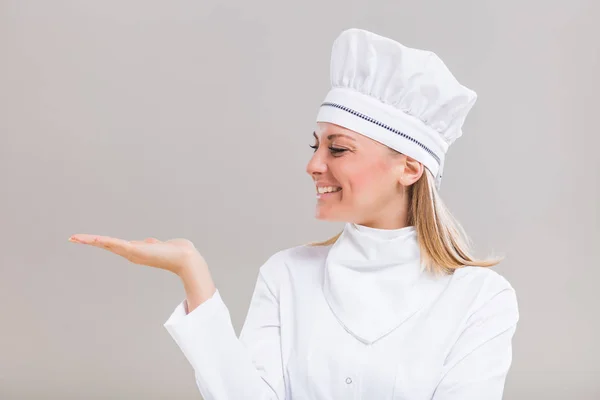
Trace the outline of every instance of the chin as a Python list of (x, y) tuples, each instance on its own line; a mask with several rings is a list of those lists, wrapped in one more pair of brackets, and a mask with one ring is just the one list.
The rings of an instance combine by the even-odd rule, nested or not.
[(315, 218), (318, 220), (324, 221), (335, 222), (344, 221), (345, 219), (340, 215), (333, 210), (327, 209), (329, 208), (321, 207), (317, 206), (317, 208), (315, 214)]

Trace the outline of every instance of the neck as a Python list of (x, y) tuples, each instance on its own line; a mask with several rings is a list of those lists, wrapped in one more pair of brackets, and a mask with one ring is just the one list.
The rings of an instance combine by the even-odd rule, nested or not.
[(388, 218), (377, 220), (351, 221), (357, 225), (363, 226), (368, 228), (381, 229), (390, 229), (388, 230), (396, 229), (400, 229), (409, 226), (408, 221), (406, 217), (400, 218), (394, 219)]
[(409, 226), (408, 219), (408, 205), (406, 196), (398, 196), (398, 200), (390, 202), (384, 205), (379, 212), (369, 215), (369, 218), (358, 218), (350, 222), (370, 228), (383, 229), (400, 229)]

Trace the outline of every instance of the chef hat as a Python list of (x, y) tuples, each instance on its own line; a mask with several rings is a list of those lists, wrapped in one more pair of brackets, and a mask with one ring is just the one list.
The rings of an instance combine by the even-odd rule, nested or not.
[(330, 122), (360, 133), (421, 162), (435, 177), (436, 189), (440, 187), (445, 157), (448, 148), (462, 133), (462, 126), (477, 97), (474, 91), (460, 84), (439, 57), (433, 52), (407, 47), (391, 39), (360, 29), (349, 29), (342, 32), (333, 43), (330, 68), (331, 88), (320, 107), (316, 122)]

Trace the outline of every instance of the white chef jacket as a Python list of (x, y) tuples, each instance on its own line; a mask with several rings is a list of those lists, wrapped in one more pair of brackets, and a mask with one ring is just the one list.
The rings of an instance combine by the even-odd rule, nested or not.
[(303, 245), (278, 251), (261, 266), (247, 316), (238, 339), (232, 325), (228, 309), (217, 290), (212, 297), (187, 314), (186, 299), (179, 304), (164, 325), (194, 369), (196, 384), (205, 400), (275, 399), (298, 400), (362, 399), (367, 400), (501, 400), (507, 372), (512, 360), (511, 343), (519, 316), (515, 291), (506, 279), (490, 268), (464, 266), (451, 275), (435, 276), (422, 269), (416, 231), (413, 226), (389, 230), (346, 223), (341, 236), (332, 246)]

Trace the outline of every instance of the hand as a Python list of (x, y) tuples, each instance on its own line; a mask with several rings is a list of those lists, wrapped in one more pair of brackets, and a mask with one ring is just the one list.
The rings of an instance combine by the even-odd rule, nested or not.
[(77, 234), (70, 237), (69, 241), (76, 243), (86, 244), (105, 249), (123, 257), (135, 264), (150, 266), (170, 271), (180, 276), (190, 264), (198, 265), (196, 264), (206, 265), (204, 259), (196, 249), (192, 242), (186, 239), (179, 238), (168, 240), (164, 242), (154, 238), (147, 238), (142, 241), (128, 241), (121, 239), (104, 236), (85, 234)]

